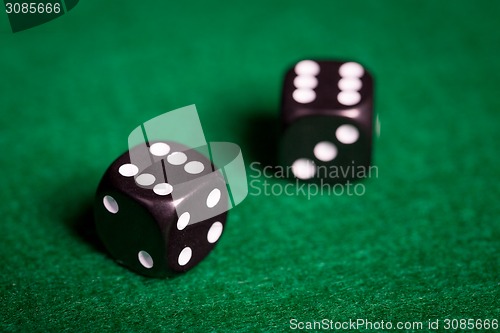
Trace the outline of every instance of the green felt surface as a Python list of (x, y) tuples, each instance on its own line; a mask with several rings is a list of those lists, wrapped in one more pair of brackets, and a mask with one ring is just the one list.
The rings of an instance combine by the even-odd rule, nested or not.
[[(424, 321), (449, 318), (500, 319), (500, 207), (499, 203), (500, 81), (500, 3), (496, 1), (244, 1), (147, 2), (127, 1), (106, 2), (82, 0), (70, 13), (41, 26), (12, 35), (6, 15), (0, 13), (0, 162), (2, 173), (0, 192), (0, 331), (31, 331), (289, 331), (291, 318), (303, 321), (327, 319), (338, 321), (361, 318), (376, 321)], [(361, 196), (351, 196), (257, 195), (255, 188), (241, 205), (230, 212), (227, 228), (215, 251), (194, 270), (171, 280), (143, 278), (112, 262), (97, 241), (91, 227), (90, 203), (100, 177), (110, 162), (127, 148), (127, 136), (137, 125), (166, 111), (196, 103), (208, 141), (230, 141), (241, 145), (250, 177), (256, 177), (251, 162), (273, 163), (273, 149), (283, 72), (297, 60), (310, 57), (352, 59), (364, 63), (376, 78), (376, 108), (381, 117), (382, 133), (374, 154), (379, 176), (363, 183), (367, 192)], [(267, 179), (270, 185), (285, 185), (283, 180)], [(263, 191), (263, 175), (256, 186)]]

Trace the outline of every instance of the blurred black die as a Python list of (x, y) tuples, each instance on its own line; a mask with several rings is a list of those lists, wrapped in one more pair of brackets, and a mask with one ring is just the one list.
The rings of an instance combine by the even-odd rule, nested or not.
[(371, 76), (361, 64), (354, 62), (324, 61), (302, 60), (286, 73), (282, 97), (281, 118), (283, 133), (280, 145), (280, 160), (283, 165), (291, 168), (293, 176), (302, 180), (332, 182), (343, 182), (360, 177), (360, 168), (367, 170), (371, 162), (374, 121), (373, 104), (373, 81)]

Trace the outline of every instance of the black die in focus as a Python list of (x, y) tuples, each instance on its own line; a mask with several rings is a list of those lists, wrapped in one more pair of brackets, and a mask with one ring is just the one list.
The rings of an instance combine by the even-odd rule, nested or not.
[[(223, 231), (226, 222), (228, 205), (228, 196), (224, 179), (219, 171), (215, 171), (211, 161), (196, 150), (171, 142), (156, 142), (147, 146), (137, 147), (125, 153), (112, 163), (104, 175), (97, 190), (94, 208), (97, 231), (106, 248), (119, 263), (143, 275), (155, 277), (162, 277), (189, 270), (203, 260), (215, 246)], [(130, 157), (133, 153), (150, 161), (139, 166), (132, 163)]]

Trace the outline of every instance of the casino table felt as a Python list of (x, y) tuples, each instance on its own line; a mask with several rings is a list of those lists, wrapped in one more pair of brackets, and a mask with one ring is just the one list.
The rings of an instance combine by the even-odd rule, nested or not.
[[(500, 81), (500, 2), (484, 0), (476, 1), (276, 1), (107, 2), (82, 0), (70, 12), (48, 23), (13, 34), (5, 14), (0, 15), (0, 157), (2, 174), (0, 192), (0, 331), (159, 331), (228, 332), (290, 331), (291, 321), (301, 322), (326, 320), (419, 321), (454, 319), (500, 319), (500, 207), (499, 203)], [(112, 261), (95, 234), (91, 205), (98, 182), (108, 165), (127, 148), (127, 135), (140, 124), (167, 111), (196, 103), (207, 140), (234, 142), (242, 148), (250, 185), (248, 198), (229, 213), (225, 231), (214, 251), (193, 270), (170, 279), (151, 279), (135, 274)], [(377, 176), (360, 183), (358, 193), (304, 194), (296, 183), (281, 192), (289, 182), (276, 176), (269, 166), (276, 165), (282, 75), (299, 59), (349, 59), (364, 64), (375, 78), (375, 110), (381, 118), (381, 135), (373, 147)]]

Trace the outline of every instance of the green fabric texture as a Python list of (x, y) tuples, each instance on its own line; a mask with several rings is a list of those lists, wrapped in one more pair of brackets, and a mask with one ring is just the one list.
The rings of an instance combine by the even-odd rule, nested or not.
[[(363, 318), (372, 321), (427, 321), (448, 318), (500, 319), (500, 207), (499, 203), (500, 81), (500, 1), (374, 1), (209, 1), (109, 2), (84, 0), (61, 18), (13, 35), (6, 15), (0, 13), (0, 141), (2, 180), (0, 195), (1, 236), (0, 241), (0, 330), (29, 332), (152, 331), (232, 332), (290, 331), (290, 321), (345, 321)], [(229, 213), (227, 227), (217, 247), (201, 264), (185, 274), (166, 280), (144, 278), (115, 263), (104, 251), (92, 226), (91, 202), (100, 177), (111, 162), (127, 149), (127, 135), (143, 122), (165, 112), (190, 104), (197, 105), (207, 141), (228, 141), (240, 145), (253, 186), (245, 201)], [(264, 166), (275, 163), (276, 132), (283, 74), (296, 61), (307, 58), (356, 60), (364, 64), (375, 77), (375, 107), (381, 118), (381, 137), (376, 143), (374, 161), (379, 175), (362, 183), (365, 195), (272, 195), (288, 181), (258, 175)]]

